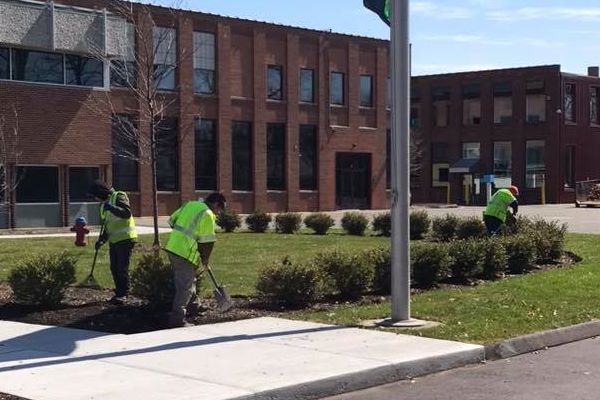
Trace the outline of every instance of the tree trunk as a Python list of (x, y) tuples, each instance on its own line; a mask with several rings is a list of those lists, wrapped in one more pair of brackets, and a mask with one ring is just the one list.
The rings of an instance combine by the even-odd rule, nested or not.
[(156, 154), (157, 149), (156, 142), (156, 125), (153, 121), (151, 124), (151, 162), (152, 184), (153, 220), (154, 236), (153, 247), (157, 250), (160, 246), (160, 240), (158, 226), (157, 182), (157, 177)]

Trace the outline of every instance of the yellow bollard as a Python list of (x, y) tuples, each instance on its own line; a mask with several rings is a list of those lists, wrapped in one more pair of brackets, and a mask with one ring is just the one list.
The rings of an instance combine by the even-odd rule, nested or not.
[(546, 204), (546, 200), (545, 185), (545, 175), (542, 181), (541, 190), (541, 204), (544, 205)]
[(447, 204), (450, 204), (451, 200), (450, 191), (450, 185), (448, 182), (447, 187)]

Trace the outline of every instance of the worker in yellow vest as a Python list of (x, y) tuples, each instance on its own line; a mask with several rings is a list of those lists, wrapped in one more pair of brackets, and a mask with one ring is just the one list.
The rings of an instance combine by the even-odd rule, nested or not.
[(115, 286), (115, 295), (108, 301), (115, 305), (123, 305), (129, 292), (129, 265), (132, 251), (137, 238), (137, 233), (128, 197), (125, 192), (117, 191), (109, 186), (105, 182), (97, 180), (93, 183), (89, 192), (102, 202), (100, 206), (100, 218), (104, 229), (96, 244), (96, 250), (100, 248), (104, 243), (109, 242), (110, 269)]
[(489, 202), (485, 210), (483, 219), (489, 235), (494, 235), (498, 233), (501, 227), (506, 221), (509, 207), (512, 208), (514, 217), (518, 212), (518, 201), (516, 197), (519, 195), (519, 189), (515, 186), (511, 186), (507, 188), (498, 189)]
[(168, 324), (172, 327), (189, 326), (185, 316), (191, 316), (198, 313), (199, 305), (196, 290), (196, 270), (201, 264), (207, 267), (216, 239), (216, 216), (225, 206), (226, 201), (223, 195), (215, 192), (209, 195), (206, 199), (188, 202), (183, 205), (171, 215), (169, 223), (173, 230), (169, 237), (165, 247), (171, 263), (175, 288), (175, 295)]

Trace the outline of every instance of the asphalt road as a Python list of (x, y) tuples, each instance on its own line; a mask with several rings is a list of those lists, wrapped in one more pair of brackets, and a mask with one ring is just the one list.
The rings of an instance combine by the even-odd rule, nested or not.
[(573, 343), (508, 359), (457, 369), (415, 379), (373, 388), (366, 390), (327, 398), (322, 400), (596, 400), (600, 399), (600, 338), (595, 338)]

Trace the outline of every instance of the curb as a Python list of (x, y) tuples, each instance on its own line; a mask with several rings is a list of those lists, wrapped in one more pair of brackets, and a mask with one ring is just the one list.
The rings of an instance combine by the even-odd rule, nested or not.
[(486, 360), (495, 360), (508, 358), (544, 349), (594, 337), (600, 336), (600, 320), (594, 320), (589, 322), (579, 324), (567, 327), (555, 329), (509, 339), (496, 343), (485, 346), (485, 356)]

